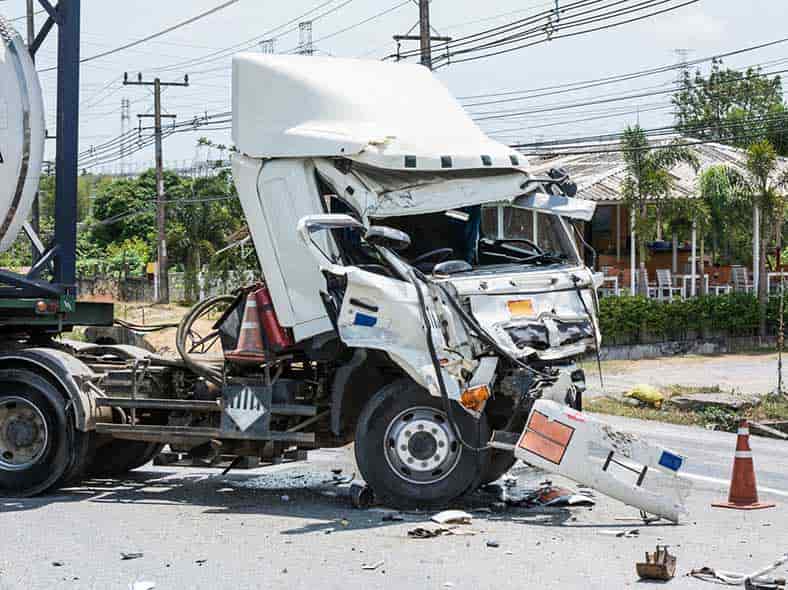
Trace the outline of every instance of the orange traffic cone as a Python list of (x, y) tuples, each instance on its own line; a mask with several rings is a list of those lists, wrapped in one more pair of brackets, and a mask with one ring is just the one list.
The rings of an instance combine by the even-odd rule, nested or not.
[(727, 508), (745, 510), (754, 510), (774, 507), (776, 504), (760, 503), (758, 497), (756, 479), (751, 449), (749, 443), (749, 426), (747, 420), (743, 418), (739, 427), (728, 502), (716, 503), (712, 504), (713, 507)]
[(246, 299), (243, 318), (239, 333), (238, 341), (236, 349), (225, 354), (226, 359), (238, 362), (251, 362), (260, 363), (265, 362), (265, 355), (260, 322), (254, 292), (250, 292)]

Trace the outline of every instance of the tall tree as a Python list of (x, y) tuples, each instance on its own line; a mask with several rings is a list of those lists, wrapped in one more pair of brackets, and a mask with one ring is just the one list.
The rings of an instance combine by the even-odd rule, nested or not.
[(762, 140), (752, 144), (747, 150), (747, 156), (743, 172), (733, 168), (727, 168), (735, 195), (760, 212), (760, 228), (759, 260), (753, 261), (753, 265), (757, 264), (759, 271), (759, 286), (758, 295), (760, 311), (760, 323), (759, 332), (762, 337), (766, 335), (766, 313), (768, 300), (767, 275), (767, 250), (770, 243), (774, 243), (777, 247), (781, 247), (781, 238), (787, 203), (785, 189), (788, 185), (788, 170), (782, 168), (774, 146), (767, 140)]
[(622, 195), (631, 212), (634, 216), (634, 228), (638, 243), (640, 265), (646, 264), (646, 242), (655, 232), (657, 215), (649, 215), (664, 206), (664, 201), (675, 190), (675, 178), (669, 171), (678, 164), (683, 162), (697, 168), (698, 162), (693, 152), (677, 142), (653, 148), (649, 145), (644, 130), (638, 126), (626, 128), (621, 143), (626, 168), (624, 181), (622, 185)]
[(744, 72), (723, 67), (722, 60), (714, 59), (708, 76), (703, 76), (699, 69), (694, 75), (686, 71), (680, 87), (671, 100), (676, 107), (676, 128), (686, 135), (700, 139), (721, 142), (745, 148), (758, 139), (768, 138), (782, 154), (788, 153), (788, 113), (784, 104), (781, 77), (764, 75), (759, 68), (749, 68)]
[(237, 230), (243, 222), (239, 203), (229, 171), (225, 170), (216, 175), (200, 177), (189, 180), (189, 191), (179, 199), (172, 202), (169, 213), (168, 238), (173, 256), (183, 264), (185, 275), (185, 296), (188, 301), (197, 300), (199, 293), (197, 279), (200, 272), (216, 251), (227, 245), (228, 237)]

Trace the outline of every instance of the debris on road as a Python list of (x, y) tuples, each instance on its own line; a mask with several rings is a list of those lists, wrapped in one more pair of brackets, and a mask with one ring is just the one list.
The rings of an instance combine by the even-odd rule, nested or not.
[(596, 505), (592, 491), (587, 488), (576, 490), (553, 485), (551, 481), (543, 481), (537, 489), (526, 490), (522, 495), (508, 495), (504, 489), (499, 488), (499, 495), (500, 501), (490, 505), (490, 509), (494, 512), (504, 512), (507, 505), (511, 506), (528, 508), (533, 507), (557, 507), (590, 506)]
[(156, 583), (149, 581), (135, 581), (129, 585), (129, 590), (154, 590), (156, 587)]
[(788, 552), (767, 566), (749, 574), (745, 574), (721, 570), (716, 570), (707, 566), (698, 569), (694, 569), (687, 575), (705, 581), (716, 583), (721, 583), (732, 586), (743, 586), (748, 590), (761, 590), (762, 588), (775, 589), (785, 588), (787, 581), (783, 578), (777, 578), (767, 577), (770, 573), (788, 563)]
[(466, 512), (458, 510), (446, 510), (431, 517), (431, 520), (439, 524), (470, 524), (473, 516)]
[(499, 542), (494, 540), (490, 540), (486, 541), (486, 546), (490, 548), (499, 548), (500, 546)]
[(195, 564), (196, 564), (201, 567), (202, 566), (206, 564), (208, 560), (206, 559), (197, 559), (199, 560), (195, 560)]
[(595, 505), (595, 501), (590, 497), (590, 491), (585, 490), (578, 492), (565, 488), (550, 485), (542, 489), (537, 499), (538, 503), (544, 506), (554, 506), (558, 507), (565, 506), (591, 506)]
[(600, 534), (617, 537), (618, 538), (631, 538), (638, 537), (640, 533), (639, 529), (633, 528), (634, 529), (616, 530), (606, 530), (600, 531)]
[(435, 538), (441, 536), (446, 536), (450, 535), (459, 536), (471, 536), (476, 535), (476, 531), (455, 527), (440, 527), (431, 529), (423, 527), (418, 527), (407, 532), (409, 538), (424, 539)]
[(410, 530), (407, 534), (409, 538), (425, 539), (438, 537), (442, 535), (450, 534), (450, 530), (446, 528), (429, 529), (422, 527), (417, 527), (417, 528)]
[(384, 565), (384, 561), (380, 560), (371, 564), (362, 564), (362, 570), (372, 571), (376, 570), (383, 565)]
[(53, 567), (63, 567), (65, 564), (63, 562), (57, 561), (52, 562), (52, 564)]
[(357, 482), (350, 483), (350, 496), (353, 507), (360, 509), (367, 509), (373, 505), (375, 498), (372, 488), (365, 484)]
[(502, 479), (504, 487), (509, 488), (516, 487), (518, 481), (517, 477), (509, 475), (505, 475)]
[(121, 556), (121, 560), (127, 561), (128, 560), (132, 560), (141, 558), (145, 555), (141, 552), (123, 553), (122, 551)]
[(676, 557), (668, 552), (668, 546), (664, 545), (657, 545), (654, 553), (645, 553), (646, 562), (640, 562), (636, 563), (636, 569), (638, 576), (642, 579), (667, 581), (671, 579), (675, 576), (676, 566)]

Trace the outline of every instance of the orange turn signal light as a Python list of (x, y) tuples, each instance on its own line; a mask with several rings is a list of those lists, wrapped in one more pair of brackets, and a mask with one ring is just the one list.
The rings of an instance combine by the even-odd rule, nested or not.
[(480, 411), (487, 400), (491, 395), (489, 387), (486, 385), (480, 385), (465, 390), (461, 395), (460, 402), (465, 408), (475, 411)]

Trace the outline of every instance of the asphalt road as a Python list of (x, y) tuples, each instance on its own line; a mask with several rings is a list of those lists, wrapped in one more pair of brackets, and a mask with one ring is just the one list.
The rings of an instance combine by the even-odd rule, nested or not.
[[(668, 586), (681, 589), (709, 587), (707, 583), (683, 576), (688, 570), (705, 565), (735, 571), (754, 571), (788, 550), (788, 443), (758, 438), (752, 440), (762, 499), (778, 502), (778, 508), (750, 513), (710, 508), (710, 502), (725, 497), (736, 436), (699, 429), (615, 419), (616, 425), (647, 435), (691, 457), (687, 470), (695, 487), (689, 500), (690, 518), (680, 525), (658, 524), (643, 526), (633, 520), (637, 511), (599, 495), (594, 508), (512, 509), (501, 515), (485, 512), (494, 496), (478, 492), (458, 505), (474, 514), (473, 524), (459, 528), (468, 533), (423, 540), (407, 538), (407, 530), (426, 525), (430, 513), (404, 514), (405, 522), (382, 522), (386, 509), (353, 510), (345, 487), (332, 485), (332, 468), (351, 476), (354, 470), (350, 449), (314, 452), (307, 463), (241, 472), (222, 477), (212, 470), (144, 467), (121, 481), (98, 481), (50, 497), (24, 500), (0, 500), (0, 590), (68, 589), (125, 590), (135, 581), (152, 582), (156, 589), (249, 589), (266, 588), (345, 589), (354, 588), (592, 589), (647, 588), (657, 584), (638, 582), (633, 564), (658, 543), (668, 543), (678, 558), (679, 575)], [(546, 476), (518, 464), (518, 491), (532, 488)], [(638, 537), (618, 538), (609, 533), (638, 527)], [(123, 561), (120, 553), (143, 552), (139, 559)], [(491, 539), (500, 545), (496, 548), (486, 546)]]

